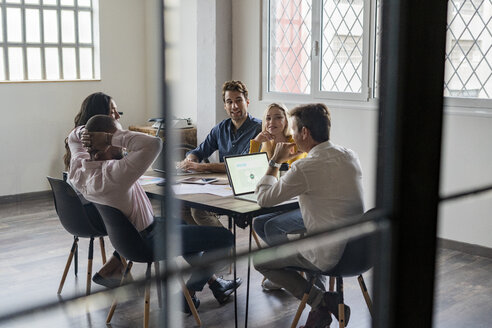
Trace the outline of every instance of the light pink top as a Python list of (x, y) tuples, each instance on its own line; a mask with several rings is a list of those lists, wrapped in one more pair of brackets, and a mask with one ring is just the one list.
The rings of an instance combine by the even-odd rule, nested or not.
[(118, 130), (113, 134), (112, 146), (126, 148), (128, 154), (119, 160), (91, 161), (89, 153), (84, 148), (80, 140), (80, 135), (83, 127), (78, 127), (71, 132), (68, 139), (71, 155), (69, 178), (71, 182), (80, 193), (88, 200), (92, 202), (111, 206), (120, 210), (134, 225), (138, 231), (142, 231), (153, 222), (153, 211), (151, 203), (142, 187), (138, 182), (139, 177), (145, 172), (157, 157), (162, 147), (161, 139), (137, 132)]

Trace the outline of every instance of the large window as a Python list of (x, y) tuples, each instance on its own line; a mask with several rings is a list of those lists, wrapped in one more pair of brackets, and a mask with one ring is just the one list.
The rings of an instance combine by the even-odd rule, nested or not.
[[(331, 99), (368, 100), (377, 97), (380, 24), (379, 17), (381, 1), (359, 0), (267, 0), (264, 7), (265, 19), (263, 66), (265, 70), (263, 76), (263, 95), (267, 97), (271, 96), (294, 97), (294, 99), (311, 99), (316, 98)], [(492, 99), (492, 0), (450, 0), (448, 4), (448, 16), (444, 96), (456, 98)]]
[(90, 80), (99, 78), (99, 65), (97, 8), (98, 0), (0, 0), (0, 81), (32, 81), (55, 80)]

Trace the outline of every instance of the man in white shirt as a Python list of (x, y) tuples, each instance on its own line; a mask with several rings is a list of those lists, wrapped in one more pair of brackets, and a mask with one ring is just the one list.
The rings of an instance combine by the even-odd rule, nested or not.
[[(290, 115), (293, 119), (292, 130), (295, 143), (278, 143), (265, 176), (259, 182), (256, 189), (259, 206), (269, 207), (289, 199), (294, 196), (299, 196), (300, 209), (308, 235), (318, 231), (334, 227), (347, 220), (363, 214), (362, 175), (358, 157), (353, 151), (334, 144), (329, 139), (331, 121), (329, 112), (325, 104), (310, 104), (297, 107), (290, 111)], [(300, 300), (309, 282), (296, 271), (285, 269), (290, 266), (301, 267), (313, 270), (327, 270), (335, 266), (343, 253), (345, 243), (337, 243), (326, 247), (303, 250), (291, 256), (274, 260), (266, 263), (255, 261), (255, 268), (273, 282), (283, 287)], [(332, 320), (330, 312), (338, 319), (338, 294), (333, 292), (325, 292), (315, 286), (311, 291), (307, 302), (312, 308), (304, 328), (329, 326)], [(308, 153), (306, 158), (295, 161), (289, 171), (277, 181), (277, 176), (280, 164), (295, 156), (293, 152), (296, 144), (299, 150)], [(350, 308), (345, 306), (345, 317), (347, 324), (350, 314)]]

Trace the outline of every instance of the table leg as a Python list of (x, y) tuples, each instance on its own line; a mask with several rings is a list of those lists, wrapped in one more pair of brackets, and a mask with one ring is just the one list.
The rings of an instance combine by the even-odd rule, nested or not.
[[(236, 257), (236, 225), (237, 224), (233, 223), (234, 244), (233, 246), (234, 270), (234, 279), (233, 281), (235, 282), (237, 278)], [(237, 328), (238, 326), (237, 307), (237, 288), (234, 292), (234, 302), (235, 322), (235, 327)]]
[(246, 289), (247, 287), (246, 301), (245, 322), (245, 328), (247, 328), (248, 323), (248, 319), (249, 299), (250, 277), (251, 267), (250, 269), (251, 261), (251, 256), (252, 240), (252, 236), (253, 228), (251, 223), (249, 226), (249, 236), (248, 261), (247, 280), (247, 284)]

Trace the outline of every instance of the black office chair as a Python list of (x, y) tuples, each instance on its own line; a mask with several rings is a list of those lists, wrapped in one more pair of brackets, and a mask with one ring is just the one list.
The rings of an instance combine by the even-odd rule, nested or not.
[[(51, 177), (47, 177), (52, 189), (55, 207), (58, 216), (62, 225), (68, 232), (74, 236), (74, 240), (60, 283), (57, 294), (61, 293), (69, 269), (74, 255), (76, 253), (79, 238), (90, 238), (88, 256), (87, 278), (86, 285), (86, 294), (89, 295), (91, 290), (92, 264), (93, 258), (93, 246), (94, 238), (99, 237), (103, 265), (106, 261), (104, 241), (103, 237), (107, 235), (104, 224), (93, 204), (83, 205), (80, 199), (73, 188), (65, 181)], [(77, 269), (74, 274), (77, 275)]]
[[(147, 263), (145, 291), (144, 328), (148, 328), (150, 306), (149, 302), (150, 298), (150, 287), (151, 265), (154, 261), (155, 266), (159, 305), (161, 305), (161, 295), (160, 280), (158, 279), (159, 269), (158, 261), (165, 260), (157, 255), (152, 248), (148, 247), (139, 233), (133, 225), (123, 213), (117, 209), (109, 206), (98, 204), (94, 204), (100, 213), (106, 227), (110, 241), (119, 254), (123, 256), (128, 260), (128, 264), (121, 281), (123, 283), (131, 268), (134, 262)], [(181, 286), (189, 307), (198, 325), (201, 326), (201, 322), (198, 314), (184, 281), (180, 277)], [(109, 325), (117, 305), (116, 299), (114, 299), (106, 321)]]
[[(343, 282), (343, 278), (357, 276), (360, 287), (367, 306), (372, 317), (372, 301), (366, 287), (362, 274), (372, 268), (373, 264), (373, 252), (376, 240), (376, 233), (372, 233), (350, 239), (347, 243), (341, 258), (335, 267), (327, 271), (314, 271), (301, 268), (292, 268), (299, 271), (303, 271), (309, 274), (311, 278), (309, 287), (305, 292), (292, 323), (291, 328), (297, 327), (298, 322), (307, 302), (308, 296), (314, 283), (317, 279), (321, 275), (330, 277), (330, 285), (329, 290), (333, 292), (333, 277), (336, 281), (336, 290), (340, 295), (340, 302), (338, 306), (339, 312), (339, 328), (345, 327), (347, 323), (344, 314)], [(374, 210), (372, 209), (363, 214), (365, 215)]]

